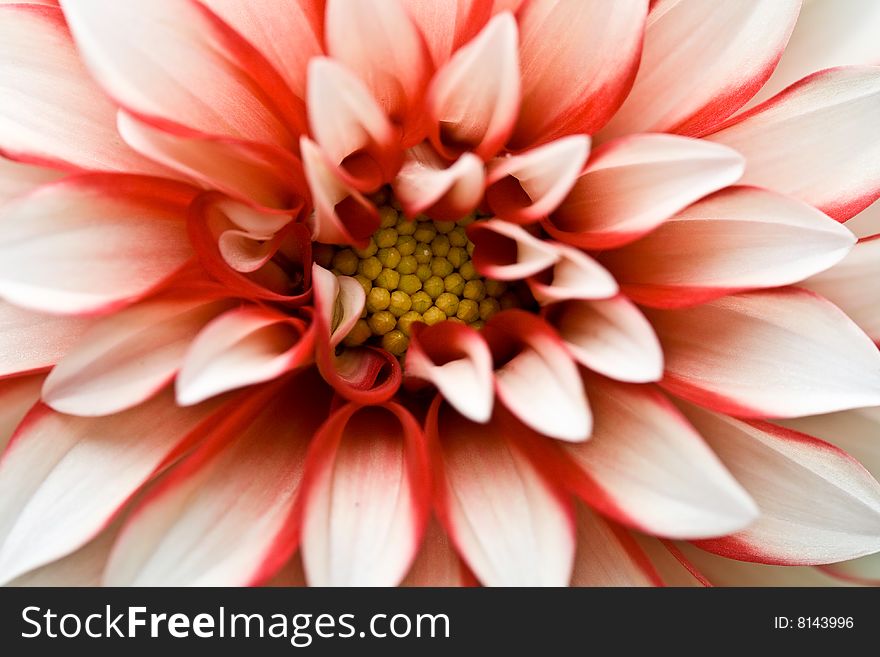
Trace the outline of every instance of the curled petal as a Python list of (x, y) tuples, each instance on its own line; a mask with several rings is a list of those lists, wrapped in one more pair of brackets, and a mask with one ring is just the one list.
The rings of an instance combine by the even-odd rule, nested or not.
[(612, 141), (595, 151), (584, 172), (577, 180), (567, 198), (543, 225), (557, 239), (588, 249), (602, 249), (616, 247), (635, 240), (654, 229), (664, 221), (703, 196), (733, 183), (743, 174), (744, 159), (733, 150), (699, 140), (669, 135), (643, 134)]
[(438, 395), (430, 409), (426, 425), (427, 434), (434, 450), (435, 494), (439, 517), (459, 552), (480, 581), (489, 586), (566, 586), (570, 578), (575, 550), (574, 518), (570, 503), (557, 486), (516, 444), (516, 421), (505, 422), (504, 428), (495, 420), (485, 425), (473, 423), (442, 404), (442, 398)]
[(546, 144), (520, 154), (499, 158), (490, 163), (487, 178), (486, 200), (494, 213), (505, 220), (523, 224), (535, 222), (544, 218), (558, 207), (565, 199), (583, 168), (589, 153), (590, 138), (585, 135), (572, 135)]
[(601, 134), (604, 139), (639, 132), (672, 132), (698, 137), (719, 124), (748, 101), (769, 77), (783, 52), (800, 10), (801, 0), (779, 0), (769, 3), (758, 0), (749, 0), (714, 6), (701, 0), (661, 0), (653, 4), (647, 23), (641, 63), (631, 91), (623, 104)]
[[(845, 221), (867, 207), (880, 196), (880, 142), (865, 137), (874, 127), (880, 107), (880, 67), (854, 66), (820, 71), (794, 84), (773, 98), (725, 123), (706, 139), (734, 148), (746, 157), (747, 165), (742, 183), (765, 187), (794, 196), (816, 207), (839, 221)], [(783, 160), (788, 166), (779, 166)]]
[(659, 381), (663, 374), (663, 353), (659, 341), (650, 324), (638, 308), (622, 295), (611, 299), (599, 300), (573, 300), (547, 306), (544, 312), (545, 318), (554, 328), (575, 360), (586, 367), (616, 380), (635, 383)]
[(113, 174), (91, 174), (69, 178), (40, 188), (31, 194), (4, 205), (0, 211), (0, 295), (18, 305), (38, 311), (65, 314), (81, 314), (111, 311), (146, 295), (183, 267), (193, 254), (186, 235), (186, 211), (195, 190), (189, 186), (163, 179)]
[(475, 268), (481, 275), (498, 280), (519, 280), (538, 273), (550, 267), (559, 261), (562, 256), (555, 246), (536, 237), (521, 227), (503, 220), (491, 219), (475, 223), (468, 227), (468, 235), (475, 245), (473, 260)]
[(493, 354), (495, 373), (495, 388), (499, 398), (512, 414), (527, 426), (547, 436), (567, 441), (583, 441), (591, 434), (592, 416), (577, 368), (559, 337), (541, 318), (520, 310), (510, 310), (496, 314), (488, 322), (483, 332)]
[(493, 402), (493, 367), (492, 356), (486, 343), (476, 331), (468, 326), (451, 322), (441, 322), (433, 326), (414, 325), (406, 359), (405, 375), (431, 382), (456, 410), (471, 421), (485, 423), (491, 417)]
[(607, 380), (589, 379), (588, 388), (595, 423), (591, 441), (563, 447), (582, 472), (573, 484), (576, 490), (589, 504), (617, 521), (650, 534), (680, 538), (699, 538), (720, 536), (745, 528), (757, 518), (759, 509), (684, 417), (653, 387), (616, 383)]
[(23, 309), (4, 301), (0, 301), (0, 378), (47, 369), (61, 359), (68, 350), (88, 329), (94, 320), (88, 318), (39, 314)]
[(304, 373), (282, 387), (263, 388), (237, 404), (223, 407), (222, 418), (208, 431), (205, 440), (172, 470), (137, 506), (127, 520), (109, 558), (103, 583), (116, 586), (243, 586), (263, 583), (286, 563), (296, 548), (295, 528), (291, 523), (291, 514), (303, 473), (303, 461), (309, 444), (323, 417), (329, 412), (330, 395), (314, 374)]
[(703, 548), (729, 558), (781, 565), (805, 565), (834, 562), (863, 556), (880, 550), (880, 484), (853, 458), (833, 445), (807, 435), (759, 421), (747, 422), (686, 405), (684, 412), (735, 476), (755, 499), (761, 512), (755, 523), (729, 536), (699, 543)]
[(393, 178), (399, 165), (399, 148), (397, 132), (363, 83), (350, 71), (329, 58), (313, 58), (309, 64), (308, 104), (311, 133), (334, 167), (338, 167), (347, 183), (363, 191), (371, 191)]
[(356, 244), (365, 241), (379, 226), (379, 218), (375, 207), (359, 192), (339, 176), (316, 144), (304, 137), (301, 142), (301, 150), (305, 171), (315, 208), (314, 213), (309, 219), (313, 240), (331, 244)]
[(635, 301), (649, 306), (676, 307), (691, 305), (746, 289), (767, 288), (792, 284), (834, 265), (848, 253), (855, 241), (849, 230), (807, 204), (760, 188), (732, 187), (716, 193), (690, 206), (638, 241), (623, 248), (604, 254), (601, 262), (612, 271), (628, 296)]
[(514, 145), (519, 148), (571, 134), (593, 134), (606, 123), (618, 108), (629, 90), (639, 62), (647, 5), (646, 0), (627, 0), (611, 3), (600, 0), (532, 0), (522, 5), (517, 15), (521, 36), (520, 56), (522, 61), (522, 106), (514, 137)]
[(469, 149), (485, 160), (490, 158), (502, 148), (512, 131), (519, 106), (520, 88), (519, 61), (517, 51), (517, 23), (508, 12), (494, 17), (473, 40), (457, 51), (435, 76), (428, 91), (428, 109), (432, 122), (431, 140), (437, 150), (451, 160)]
[(430, 509), (430, 474), (423, 435), (415, 419), (399, 404), (389, 404), (364, 408), (351, 403), (336, 411), (317, 433), (308, 454), (299, 511), (303, 560), (307, 579), (311, 586), (386, 586), (398, 584), (405, 576), (418, 551)]
[(472, 153), (463, 153), (454, 163), (449, 164), (439, 156), (428, 143), (411, 148), (393, 184), (395, 195), (400, 202), (407, 216), (412, 217), (424, 213), (438, 220), (455, 220), (470, 213), (482, 201), (485, 184), (485, 175), (483, 161)]
[(304, 321), (279, 312), (256, 306), (250, 306), (232, 310), (216, 318), (201, 331), (186, 351), (176, 381), (176, 399), (181, 406), (188, 406), (230, 390), (274, 379), (287, 372), (312, 362), (314, 349), (314, 332), (307, 331)]
[(67, 352), (50, 373), (43, 387), (43, 401), (57, 412), (83, 416), (107, 415), (131, 408), (156, 394), (172, 380), (180, 367), (189, 344), (209, 321), (229, 305), (213, 296), (167, 295), (136, 305), (100, 320)]
[(528, 278), (527, 282), (536, 300), (542, 305), (570, 299), (595, 299), (608, 298), (616, 295), (618, 291), (617, 283), (608, 271), (591, 257), (579, 249), (562, 244), (554, 244), (560, 257), (553, 267)]
[(745, 293), (720, 299), (690, 309), (651, 311), (647, 314), (661, 340), (666, 361), (666, 371), (662, 385), (676, 395), (717, 411), (745, 417), (793, 417), (880, 404), (880, 353), (868, 337), (843, 313), (827, 301), (807, 291), (783, 288), (778, 290)]

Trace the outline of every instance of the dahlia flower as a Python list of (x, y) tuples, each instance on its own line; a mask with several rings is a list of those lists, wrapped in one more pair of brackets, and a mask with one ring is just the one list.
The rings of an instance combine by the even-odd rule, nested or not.
[(880, 579), (880, 409), (880, 306), (876, 304), (880, 253), (880, 92), (880, 6), (865, 0), (743, 0), (715, 3), (698, 0), (183, 0), (1, 0), (0, 28), (0, 447), (0, 580), (11, 584), (214, 585), (750, 585), (870, 583)]

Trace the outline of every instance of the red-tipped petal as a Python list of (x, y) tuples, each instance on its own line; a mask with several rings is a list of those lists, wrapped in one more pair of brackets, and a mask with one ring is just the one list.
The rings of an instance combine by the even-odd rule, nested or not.
[(40, 391), (44, 377), (40, 375), (31, 375), (0, 380), (0, 455), (27, 412), (40, 400)]
[(780, 289), (731, 296), (688, 309), (649, 312), (648, 316), (661, 340), (666, 361), (666, 371), (662, 385), (676, 395), (717, 411), (748, 417), (791, 417), (880, 404), (880, 353), (868, 337), (843, 313), (827, 301), (809, 292), (795, 289)]
[(431, 54), (435, 66), (439, 67), (446, 63), (453, 53), (474, 37), (490, 18), (492, 11), (492, 0), (453, 0), (439, 3), (434, 0), (401, 0), (420, 30)]
[(302, 551), (307, 580), (312, 586), (386, 586), (398, 584), (406, 574), (417, 553), (428, 517), (430, 488), (427, 454), (421, 430), (414, 418), (398, 404), (364, 408), (350, 403), (334, 413), (317, 434), (309, 452), (300, 506)]
[(553, 244), (560, 257), (553, 267), (529, 278), (527, 282), (536, 300), (542, 305), (572, 299), (602, 299), (615, 296), (618, 292), (617, 282), (608, 271), (591, 257), (577, 248), (562, 244)]
[(36, 165), (32, 165), (13, 161), (0, 156), (0, 205), (17, 197), (27, 193), (46, 183), (54, 182), (64, 176), (64, 172)]
[(694, 139), (670, 135), (644, 134), (624, 138), (611, 142), (596, 151), (566, 199), (544, 224), (547, 230), (560, 240), (589, 249), (605, 249), (631, 242), (649, 232), (676, 213), (700, 198), (737, 181), (742, 174), (744, 165), (743, 158), (732, 150)]
[(393, 184), (395, 194), (408, 217), (414, 217), (422, 212), (437, 220), (456, 220), (470, 213), (482, 201), (485, 185), (484, 163), (475, 154), (465, 152), (452, 165), (443, 160), (427, 142), (408, 150), (407, 156)]
[(406, 577), (400, 584), (404, 587), (455, 587), (470, 586), (476, 583), (474, 579), (456, 552), (447, 534), (435, 520), (431, 520), (427, 526), (421, 547)]
[(475, 245), (473, 260), (476, 270), (484, 276), (497, 280), (518, 280), (529, 277), (550, 267), (560, 260), (560, 253), (555, 246), (536, 237), (520, 226), (499, 219), (491, 219), (473, 224), (468, 228), (468, 235)]

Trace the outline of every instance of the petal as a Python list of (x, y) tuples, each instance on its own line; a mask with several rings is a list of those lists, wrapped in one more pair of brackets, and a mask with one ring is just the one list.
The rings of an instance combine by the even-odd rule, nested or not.
[(417, 423), (401, 405), (391, 403), (382, 407), (362, 408), (350, 403), (338, 411), (325, 423), (312, 444), (308, 457), (301, 501), (302, 525), (302, 553), (308, 583), (313, 586), (389, 586), (398, 584), (406, 574), (419, 548), (429, 509), (428, 463), (421, 431)]
[(145, 295), (182, 267), (192, 254), (186, 234), (186, 208), (193, 194), (192, 188), (166, 180), (134, 176), (94, 174), (72, 178), (48, 185), (27, 196), (6, 204), (0, 211), (0, 294), (9, 301), (34, 310), (65, 314), (108, 311)]
[(850, 251), (855, 240), (849, 230), (806, 203), (761, 188), (731, 187), (716, 193), (690, 206), (635, 243), (604, 255), (601, 262), (612, 271), (627, 295), (636, 302), (654, 307), (677, 307), (699, 303), (742, 290), (782, 286), (795, 283), (836, 264)]
[(292, 3), (287, 0), (261, 0), (257, 2), (241, 2), (237, 0), (201, 0), (206, 5), (257, 49), (284, 79), (291, 91), (299, 98), (304, 99), (306, 95), (306, 72), (308, 60), (322, 53), (324, 0), (302, 0)]
[(433, 520), (428, 523), (420, 550), (401, 586), (408, 587), (451, 587), (472, 585), (473, 578), (469, 573), (454, 549), (449, 538), (437, 522)]
[(831, 301), (841, 309), (876, 342), (880, 342), (880, 291), (877, 286), (880, 276), (880, 237), (873, 237), (858, 242), (848, 256), (832, 268), (813, 277), (804, 282), (804, 287), (814, 291)]
[(546, 144), (520, 154), (499, 158), (490, 162), (487, 180), (486, 199), (490, 208), (499, 217), (515, 223), (531, 223), (544, 218), (561, 204), (568, 194), (582, 170), (589, 154), (590, 138), (584, 135), (571, 135)]
[(595, 513), (583, 504), (578, 504), (577, 550), (571, 582), (571, 586), (600, 586), (611, 587), (662, 586), (661, 581), (648, 558), (631, 537), (623, 530)]
[(43, 401), (58, 412), (82, 416), (96, 416), (109, 415), (135, 406), (156, 394), (172, 380), (180, 367), (189, 344), (205, 324), (224, 309), (226, 304), (211, 298), (187, 297), (167, 295), (163, 298), (139, 304), (100, 320), (69, 350), (50, 373), (43, 387)]
[(880, 6), (871, 0), (809, 0), (801, 9), (792, 35), (772, 76), (746, 107), (751, 107), (769, 98), (798, 80), (819, 70), (837, 66), (867, 64), (874, 65), (880, 64), (880, 45), (875, 37), (880, 29)]
[(711, 587), (712, 585), (684, 556), (677, 546), (668, 541), (634, 532), (630, 532), (632, 537), (647, 556), (663, 582), (664, 586), (682, 588), (694, 588)]
[(264, 388), (244, 404), (229, 409), (204, 442), (173, 470), (130, 515), (110, 556), (103, 583), (115, 586), (226, 586), (262, 583), (286, 563), (296, 548), (290, 516), (303, 472), (303, 461), (309, 442), (329, 408), (328, 392), (313, 375), (305, 375), (282, 387)]
[(597, 379), (588, 379), (588, 390), (595, 423), (592, 437), (588, 442), (563, 447), (582, 472), (573, 484), (579, 494), (593, 507), (617, 521), (649, 534), (681, 538), (699, 538), (723, 535), (745, 528), (758, 517), (758, 510), (755, 504), (697, 433), (668, 400), (652, 387), (618, 383)]
[(308, 220), (312, 233), (313, 240), (329, 244), (356, 244), (362, 242), (378, 229), (380, 221), (375, 207), (353, 187), (339, 176), (316, 144), (304, 137), (301, 142), (301, 150), (305, 172), (315, 208), (314, 213)]
[(544, 225), (549, 232), (560, 240), (589, 249), (603, 249), (628, 243), (651, 231), (664, 221), (703, 196), (734, 183), (742, 174), (744, 163), (742, 157), (731, 149), (718, 147), (704, 141), (671, 135), (645, 134), (620, 139), (609, 143), (596, 151), (569, 195)]
[(448, 158), (453, 159), (465, 151), (472, 150), (486, 161), (501, 149), (513, 130), (519, 105), (520, 91), (519, 59), (517, 53), (517, 23), (510, 14), (504, 13), (494, 17), (473, 40), (457, 51), (447, 63), (437, 72), (430, 85), (427, 98), (428, 112), (432, 121), (431, 140), (437, 150)]
[(38, 314), (15, 306), (4, 301), (0, 301), (0, 378), (21, 373), (43, 370), (55, 364), (91, 325), (92, 320), (85, 318), (68, 317)]
[(846, 221), (845, 225), (859, 238), (869, 237), (880, 233), (880, 200), (873, 203), (864, 210), (850, 219)]
[(273, 208), (288, 208), (300, 205), (307, 192), (301, 163), (286, 151), (263, 145), (229, 139), (214, 140), (176, 135), (141, 121), (121, 109), (117, 119), (119, 133), (133, 149), (209, 189), (216, 189), (243, 201)]
[(545, 318), (552, 325), (575, 360), (586, 367), (616, 380), (635, 383), (642, 383), (659, 380), (663, 373), (663, 353), (659, 342), (650, 324), (636, 307), (622, 295), (611, 299), (588, 301), (575, 300), (549, 306), (545, 312)]
[(518, 310), (509, 310), (494, 315), (487, 323), (483, 331), (495, 361), (495, 389), (501, 402), (525, 425), (547, 436), (566, 441), (583, 441), (591, 434), (592, 416), (577, 368), (558, 336), (540, 317)]
[[(359, 75), (388, 117), (401, 125), (421, 120), (421, 101), (433, 69), (430, 54), (418, 28), (398, 1), (372, 0), (329, 0), (327, 4), (325, 38), (328, 55)], [(363, 28), (369, 24), (369, 31)]]
[(226, 136), (282, 146), (294, 146), (294, 135), (302, 130), (301, 116), (297, 116), (295, 99), (278, 74), (253, 47), (207, 8), (191, 0), (157, 0), (141, 6), (104, 0), (64, 0), (61, 5), (80, 52), (96, 79), (119, 104), (132, 114), (157, 120), (174, 131)]
[(648, 312), (648, 316), (661, 340), (666, 361), (666, 372), (662, 385), (677, 396), (721, 412), (747, 417), (791, 417), (880, 404), (880, 352), (852, 321), (829, 302), (803, 290), (781, 289), (772, 291), (745, 293), (720, 299), (691, 309)]
[(317, 313), (322, 321), (322, 327), (328, 329), (329, 347), (336, 348), (349, 332), (360, 317), (365, 303), (365, 295), (362, 287), (354, 278), (343, 276), (337, 276), (314, 263), (312, 271), (315, 299), (315, 308)]
[(639, 62), (647, 4), (644, 0), (626, 0), (612, 4), (599, 0), (533, 0), (522, 6), (517, 15), (521, 37), (520, 55), (522, 63), (522, 106), (514, 138), (514, 146), (521, 147), (575, 133), (593, 134), (606, 123), (618, 108), (629, 90)]
[(413, 326), (410, 344), (407, 351), (405, 370), (407, 376), (427, 381), (433, 384), (456, 410), (471, 421), (485, 423), (491, 418), (494, 394), (493, 387), (493, 365), (491, 352), (485, 342), (475, 330), (465, 325), (451, 322), (441, 322), (432, 326), (418, 324)]
[(0, 7), (0, 87), (4, 101), (0, 107), (0, 152), (9, 157), (62, 168), (157, 173), (163, 169), (145, 160), (125, 145), (115, 130), (116, 109), (90, 77), (81, 62), (60, 10), (56, 7), (20, 4)]
[(0, 380), (0, 455), (24, 417), (40, 399), (40, 389), (44, 378), (38, 374), (31, 376), (24, 376)]
[(179, 405), (188, 406), (230, 390), (272, 380), (287, 372), (312, 362), (314, 347), (314, 332), (307, 332), (304, 322), (283, 313), (256, 306), (246, 306), (226, 312), (210, 322), (187, 347), (176, 382), (176, 398)]
[(575, 533), (573, 513), (568, 500), (513, 443), (514, 433), (506, 427), (518, 424), (507, 422), (503, 428), (495, 420), (485, 425), (472, 423), (443, 405), (439, 396), (431, 408), (427, 422), (427, 432), (435, 450), (436, 485), (435, 496), (440, 518), (459, 552), (480, 581), (487, 586), (565, 586), (569, 582), (575, 551)]
[(174, 461), (198, 435), (194, 430), (214, 407), (207, 406), (184, 410), (177, 408), (171, 395), (166, 393), (129, 411), (102, 418), (81, 418), (59, 414), (39, 405), (25, 418), (0, 461), (0, 578), (5, 581), (71, 553), (95, 537), (143, 484)]
[(450, 58), (452, 54), (473, 38), (490, 18), (492, 7), (492, 0), (455, 0), (439, 3), (434, 0), (401, 0), (404, 6), (420, 30), (431, 54), (435, 66), (440, 67)]
[(11, 161), (0, 156), (0, 205), (16, 197), (32, 191), (43, 184), (53, 182), (61, 178), (65, 174), (53, 169)]
[(534, 297), (541, 305), (571, 299), (601, 299), (615, 296), (618, 292), (618, 286), (613, 276), (603, 267), (591, 257), (579, 249), (562, 244), (554, 244), (560, 258), (552, 267), (529, 278), (527, 282)]
[(498, 280), (519, 280), (535, 274), (552, 266), (560, 260), (560, 253), (555, 246), (536, 237), (520, 226), (499, 219), (490, 219), (472, 224), (467, 231), (468, 236), (474, 243), (473, 263), (478, 273), (486, 277)]
[(820, 72), (801, 80), (766, 102), (732, 119), (706, 138), (734, 148), (746, 157), (747, 167), (741, 182), (770, 188), (800, 198), (840, 221), (845, 221), (867, 207), (880, 196), (880, 141), (864, 136), (872, 133), (880, 106), (880, 67), (844, 67)]
[(463, 153), (454, 163), (449, 164), (438, 155), (427, 142), (408, 150), (407, 156), (393, 184), (394, 192), (407, 216), (412, 217), (424, 213), (437, 220), (456, 220), (470, 213), (482, 201), (485, 185), (485, 175), (483, 161), (472, 153)]
[(747, 561), (785, 565), (806, 565), (832, 562), (854, 558), (880, 551), (880, 484), (853, 458), (833, 445), (804, 434), (759, 421), (747, 422), (689, 406), (683, 411), (735, 476), (754, 498), (760, 509), (760, 516), (750, 527), (726, 537), (698, 543), (703, 548), (726, 557)]
[(641, 63), (630, 94), (600, 136), (605, 139), (638, 132), (672, 132), (697, 137), (711, 130), (747, 102), (768, 79), (783, 52), (800, 10), (801, 0), (780, 0), (768, 3), (761, 0), (749, 0), (716, 6), (699, 0), (662, 0), (653, 4), (647, 23)]
[(332, 164), (338, 167), (349, 183), (362, 191), (372, 191), (392, 179), (400, 163), (399, 154), (398, 134), (369, 90), (357, 76), (332, 59), (320, 57), (309, 61), (308, 88), (309, 122), (312, 135)]

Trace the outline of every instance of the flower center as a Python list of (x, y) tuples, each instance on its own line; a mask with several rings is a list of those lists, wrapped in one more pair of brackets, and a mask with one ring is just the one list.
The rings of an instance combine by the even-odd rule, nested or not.
[(364, 249), (315, 244), (314, 260), (338, 276), (350, 276), (359, 281), (366, 293), (366, 305), (362, 316), (344, 341), (345, 345), (379, 344), (395, 356), (402, 356), (408, 348), (411, 324), (418, 322), (433, 325), (442, 321), (456, 321), (480, 329), (498, 310), (521, 306), (520, 298), (506, 283), (485, 279), (478, 275), (471, 260), (474, 245), (467, 237), (465, 227), (476, 220), (473, 214), (456, 221), (436, 221), (423, 217), (410, 221), (390, 204), (379, 207), (381, 225)]

